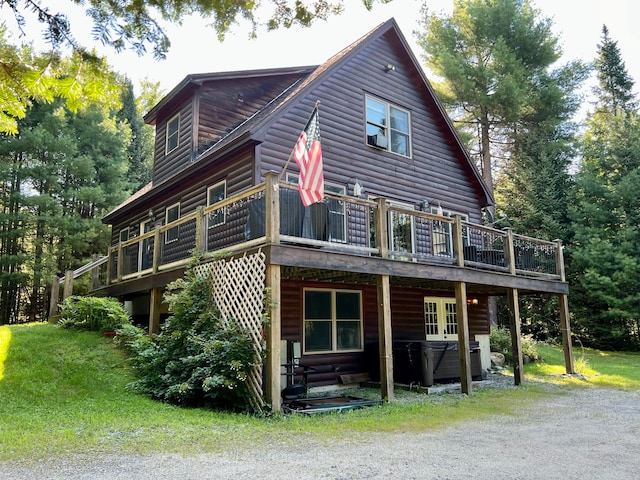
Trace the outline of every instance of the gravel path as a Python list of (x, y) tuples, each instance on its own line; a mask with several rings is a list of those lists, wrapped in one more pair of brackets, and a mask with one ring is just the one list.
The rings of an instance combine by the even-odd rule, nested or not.
[(586, 388), (566, 390), (566, 394), (553, 394), (518, 416), (503, 416), (462, 423), (446, 429), (421, 433), (346, 435), (344, 439), (323, 442), (314, 437), (300, 436), (253, 448), (250, 460), (246, 452), (203, 454), (191, 457), (157, 454), (144, 456), (80, 457), (43, 461), (31, 465), (0, 463), (0, 479), (59, 480), (83, 479), (108, 480), (275, 479), (328, 479), (335, 480), (358, 479), (575, 479), (620, 480), (640, 478), (640, 392), (625, 392), (609, 389)]

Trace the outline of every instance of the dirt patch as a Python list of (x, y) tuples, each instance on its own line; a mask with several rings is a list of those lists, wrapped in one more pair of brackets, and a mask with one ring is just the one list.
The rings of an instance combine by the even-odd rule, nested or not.
[(549, 396), (518, 416), (497, 416), (489, 419), (469, 421), (443, 430), (419, 433), (373, 434), (355, 434), (329, 442), (302, 435), (283, 438), (281, 442), (255, 446), (249, 459), (246, 451), (239, 453), (203, 454), (191, 457), (158, 454), (143, 456), (109, 456), (98, 459), (78, 457), (40, 462), (34, 465), (0, 464), (1, 477), (9, 479), (89, 479), (106, 480), (157, 479), (294, 479), (458, 479), (465, 478), (492, 479), (582, 479), (613, 480), (638, 479), (640, 474), (640, 392), (624, 392), (610, 389), (588, 388), (566, 389), (551, 386)]

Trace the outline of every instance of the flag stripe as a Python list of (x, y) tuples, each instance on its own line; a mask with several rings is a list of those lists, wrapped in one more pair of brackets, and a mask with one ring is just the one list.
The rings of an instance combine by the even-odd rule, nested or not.
[(323, 172), (322, 151), (319, 132), (318, 110), (316, 106), (305, 128), (300, 135), (298, 140), (294, 148), (294, 157), (300, 170), (300, 174), (298, 186), (299, 192), (304, 206), (308, 206), (314, 203), (321, 201), (324, 197), (324, 185)]

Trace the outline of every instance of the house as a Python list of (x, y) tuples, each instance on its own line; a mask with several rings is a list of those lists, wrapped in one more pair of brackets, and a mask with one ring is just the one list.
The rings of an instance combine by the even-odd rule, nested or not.
[[(561, 243), (540, 240), (482, 224), (482, 213), (493, 201), (455, 130), (393, 18), (318, 66), (189, 75), (144, 117), (156, 130), (153, 181), (103, 218), (112, 228), (108, 283), (100, 292), (125, 300), (136, 319), (156, 331), (166, 310), (162, 303), (163, 287), (183, 274), (195, 248), (203, 255), (202, 272), (216, 269), (210, 277), (224, 314), (241, 320), (254, 332), (258, 346), (263, 333), (259, 324), (264, 288), (270, 292), (270, 322), (264, 333), (268, 353), (264, 376), (258, 371), (253, 379), (257, 397), (264, 391), (273, 409), (279, 409), (281, 388), (304, 375), (310, 386), (335, 385), (369, 374), (380, 380), (383, 399), (392, 399), (394, 380), (426, 382), (446, 356), (453, 355), (464, 392), (471, 392), (471, 379), (489, 365), (489, 297), (508, 297), (516, 357), (515, 382), (522, 380), (522, 357), (519, 341), (518, 295), (558, 296), (568, 372), (573, 371)], [(300, 171), (289, 155), (318, 101), (326, 199), (305, 208), (295, 187)], [(215, 252), (228, 253), (221, 261)]]

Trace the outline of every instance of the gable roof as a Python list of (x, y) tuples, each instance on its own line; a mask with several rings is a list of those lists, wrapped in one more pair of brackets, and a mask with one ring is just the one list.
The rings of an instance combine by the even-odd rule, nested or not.
[(103, 218), (106, 224), (123, 208), (129, 209), (153, 196), (169, 189), (186, 174), (199, 168), (233, 149), (251, 142), (261, 142), (272, 123), (297, 104), (296, 100), (320, 83), (341, 65), (376, 39), (385, 35), (393, 35), (400, 44), (420, 78), (429, 96), (438, 110), (439, 118), (442, 122), (444, 134), (448, 137), (453, 148), (467, 166), (483, 196), (485, 205), (493, 205), (493, 198), (464, 145), (445, 109), (399, 28), (395, 19), (391, 18), (345, 48), (319, 66), (312, 66), (198, 74), (188, 75), (144, 117), (146, 123), (154, 124), (166, 106), (191, 94), (193, 90), (204, 83), (230, 79), (238, 80), (263, 76), (284, 75), (294, 75), (295, 79), (291, 84), (252, 115), (242, 121), (217, 141), (196, 156), (192, 164), (181, 172), (181, 176), (175, 176), (152, 188), (146, 187), (144, 192), (134, 194), (135, 199), (130, 198)]

